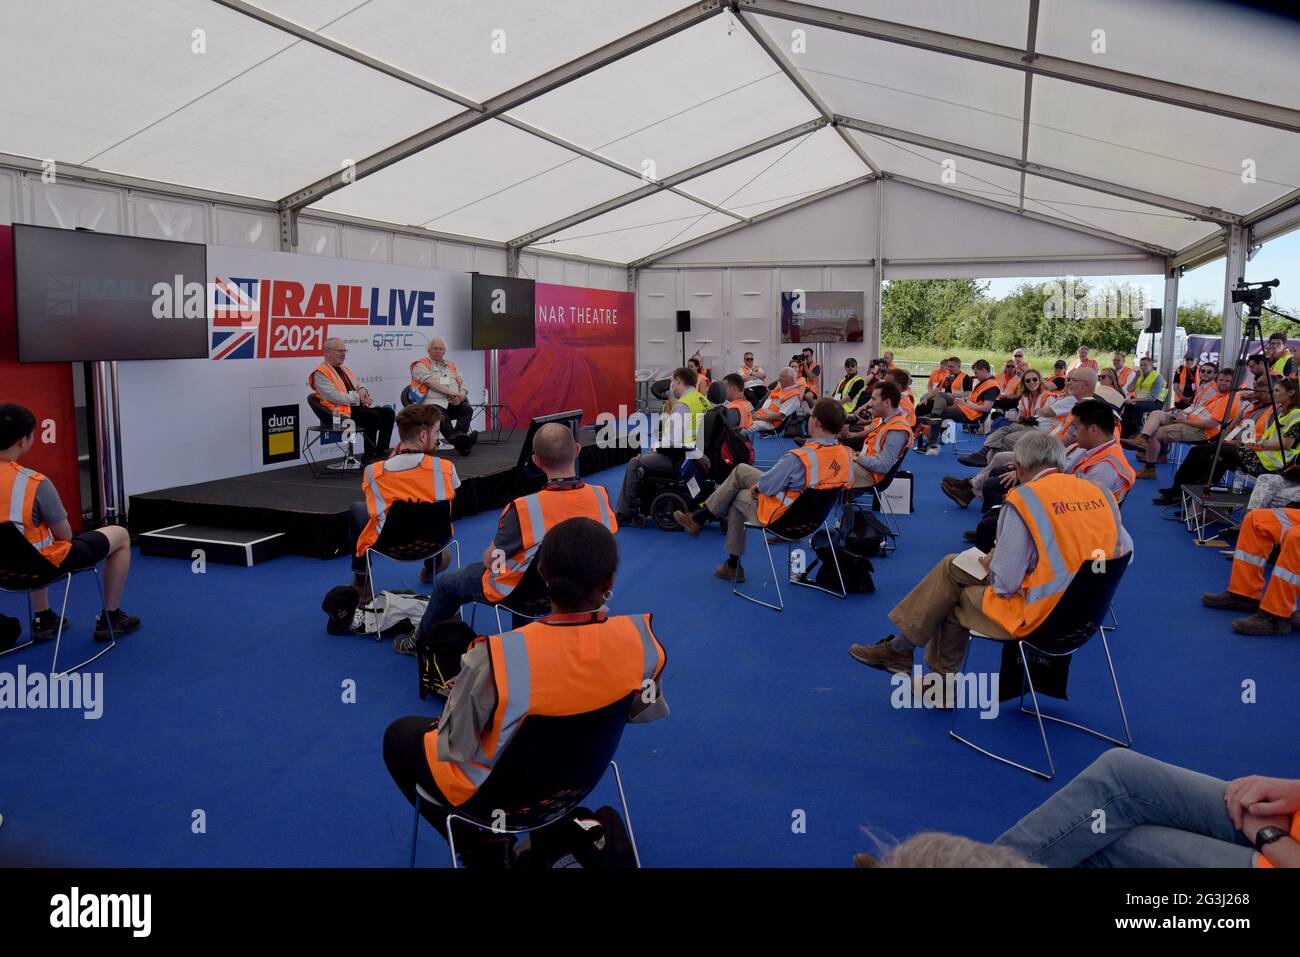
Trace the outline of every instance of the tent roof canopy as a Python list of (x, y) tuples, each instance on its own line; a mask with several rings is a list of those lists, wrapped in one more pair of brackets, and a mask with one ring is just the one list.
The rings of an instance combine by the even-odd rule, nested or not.
[(635, 4), (590, 0), (123, 0), (9, 0), (0, 45), (0, 84), (35, 93), (7, 100), (0, 118), (0, 151), (195, 190), (249, 197), (294, 212), (305, 209), (484, 239), (522, 249), (634, 263), (870, 177), (898, 177), (1124, 241), (1180, 262), (1207, 259), (1222, 248), (1223, 226), (1271, 223), (1300, 201), (1300, 73), (1291, 64), (1300, 34), (1295, 24), (1208, 0), (823, 0), (819, 5), (789, 0), (640, 0)]

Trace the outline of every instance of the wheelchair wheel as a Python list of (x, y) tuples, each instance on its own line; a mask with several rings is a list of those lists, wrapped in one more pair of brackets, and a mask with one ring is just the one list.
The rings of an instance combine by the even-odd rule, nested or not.
[(681, 531), (680, 527), (673, 517), (673, 511), (689, 511), (689, 505), (684, 496), (676, 491), (663, 491), (654, 498), (650, 507), (650, 516), (658, 528), (667, 531)]

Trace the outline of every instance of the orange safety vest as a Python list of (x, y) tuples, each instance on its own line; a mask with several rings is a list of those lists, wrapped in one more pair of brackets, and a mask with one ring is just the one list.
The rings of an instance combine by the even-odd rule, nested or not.
[(55, 540), (51, 529), (43, 522), (39, 523), (32, 521), (37, 490), (46, 477), (42, 473), (20, 466), (17, 462), (9, 461), (0, 465), (0, 502), (8, 503), (8, 515), (4, 520), (17, 526), (24, 536), (51, 564), (60, 565), (71, 549), (71, 542)]
[(1096, 360), (1090, 358), (1086, 360), (1081, 360), (1076, 356), (1067, 366), (1067, 374), (1081, 367), (1095, 370), (1099, 370), (1098, 364)]
[[(1067, 434), (1075, 419), (1072, 405), (1071, 410), (1060, 416), (1054, 415), (1044, 415), (1036, 416), (1039, 420), (1051, 423), (1048, 433), (1062, 439)], [(1061, 397), (1063, 393), (1053, 393), (1052, 397), (1053, 401)]]
[(950, 373), (946, 368), (940, 367), (932, 371), (929, 375), (927, 392), (935, 392), (942, 388), (945, 381)]
[(360, 557), (375, 543), (383, 529), (391, 503), (398, 502), (426, 502), (453, 501), (455, 496), (453, 485), (455, 470), (451, 461), (426, 454), (415, 467), (399, 470), (387, 469), (385, 460), (379, 460), (366, 467), (363, 480), (363, 487), (369, 518), (358, 539), (356, 554)]
[(747, 400), (742, 398), (727, 402), (724, 407), (736, 410), (739, 416), (739, 423), (738, 428), (743, 431), (751, 428), (753, 424), (753, 405)]
[[(1225, 408), (1228, 404), (1229, 393), (1220, 393), (1216, 391), (1208, 396), (1204, 403), (1196, 403), (1188, 410), (1188, 414), (1199, 417), (1208, 417), (1216, 423), (1213, 427), (1203, 429), (1207, 440), (1214, 439), (1221, 430), (1217, 424), (1223, 420)], [(1239, 414), (1240, 396), (1234, 394), (1228, 416), (1229, 422)]]
[(503, 634), (475, 640), (487, 643), (497, 700), (490, 723), (481, 736), (474, 757), (464, 764), (437, 759), (437, 730), (424, 735), (425, 754), (433, 777), (443, 796), (455, 806), (464, 805), (481, 787), (529, 716), (568, 716), (593, 712), (649, 687), (645, 682), (657, 680), (666, 662), (666, 652), (652, 632), (650, 614), (611, 617), (581, 616), (593, 620), (585, 624), (551, 623), (569, 616), (555, 616)]
[(828, 444), (816, 441), (809, 441), (802, 447), (794, 449), (787, 453), (800, 459), (805, 468), (805, 489), (783, 489), (775, 495), (767, 495), (755, 488), (758, 521), (764, 525), (770, 524), (787, 511), (806, 489), (828, 489), (848, 487), (852, 481), (852, 469), (853, 453), (848, 447), (838, 444)]
[[(769, 393), (760, 411), (770, 414), (779, 413), (780, 406), (791, 397), (802, 397), (802, 388), (797, 383), (785, 389), (776, 389)], [(775, 428), (779, 428), (784, 422), (784, 415), (780, 417), (771, 423)]]
[[(965, 401), (972, 403), (978, 403), (982, 401), (990, 401), (996, 398), (999, 388), (997, 381), (993, 378), (989, 378), (977, 384)], [(969, 421), (976, 421), (983, 414), (963, 405), (958, 408)]]
[(991, 586), (984, 591), (982, 611), (1015, 638), (1026, 636), (1041, 624), (1057, 604), (1076, 573), (1084, 564), (1100, 557), (1115, 558), (1121, 556), (1120, 533), (1121, 523), (1117, 504), (1110, 492), (1076, 476), (1052, 470), (1007, 493), (1004, 507), (1013, 507), (1028, 528), (1037, 552), (1037, 564), (1026, 576), (1020, 589), (1008, 597), (999, 596)]
[(1019, 403), (1018, 410), (1021, 417), (1035, 417), (1040, 410), (1052, 401), (1059, 394), (1042, 388), (1036, 396), (1026, 394), (1021, 396)]
[[(420, 367), (427, 371), (432, 371), (432, 359), (428, 355), (412, 363), (410, 367), (411, 375), (410, 387), (413, 393), (417, 395), (422, 399), (428, 394), (429, 387), (420, 382), (416, 377), (416, 368)], [(459, 386), (463, 388), (463, 379), (452, 361), (444, 359), (444, 363)]]
[(899, 408), (902, 412), (909, 429), (915, 429), (917, 421), (915, 398), (910, 392), (903, 394), (900, 398)]
[(1000, 393), (1012, 393), (1018, 390), (1021, 379), (1021, 375), (1017, 372), (1013, 372), (1009, 374), (1004, 370), (996, 375), (996, 380)]
[(1136, 472), (1132, 467), (1118, 442), (1111, 440), (1092, 450), (1086, 455), (1070, 470), (1070, 474), (1075, 474), (1085, 478), (1088, 471), (1105, 460), (1111, 462), (1124, 485), (1122, 493), (1118, 496), (1118, 500), (1122, 500), (1132, 488), (1136, 481)]
[(1137, 369), (1125, 366), (1118, 370), (1112, 369), (1119, 387), (1122, 391), (1127, 392), (1131, 391), (1129, 383), (1134, 381), (1137, 374)]
[[(911, 427), (907, 423), (904, 416), (894, 415), (886, 419), (878, 420), (864, 438), (863, 455), (868, 456), (875, 456), (880, 452), (887, 434), (892, 431), (903, 432), (904, 440), (903, 450), (900, 457), (905, 456), (912, 439)], [(887, 473), (875, 472), (869, 472), (875, 483), (881, 482)]]
[(813, 392), (815, 396), (820, 396), (819, 390), (815, 384), (811, 382), (804, 376), (800, 376), (796, 381), (796, 385), (801, 391), (809, 391)]
[[(317, 392), (314, 383), (316, 373), (324, 374), (339, 392), (349, 392), (345, 383), (337, 368), (323, 361), (308, 377), (307, 384), (318, 396), (322, 405), (328, 410), (345, 417), (350, 415), (351, 409), (349, 405), (336, 404), (327, 400)], [(349, 369), (342, 367), (355, 386), (357, 379)]]
[(493, 604), (505, 601), (519, 583), (537, 551), (547, 530), (570, 518), (587, 517), (600, 522), (614, 534), (619, 528), (604, 487), (582, 483), (567, 488), (545, 488), (535, 494), (515, 499), (512, 504), (519, 521), (522, 544), (520, 551), (484, 568), (482, 586), (486, 600)]
[[(1176, 370), (1173, 377), (1175, 385), (1175, 397), (1180, 399), (1184, 397), (1184, 390), (1188, 374), (1187, 366), (1183, 365)], [(1199, 371), (1199, 365), (1192, 373), (1192, 385), (1194, 393), (1200, 388)]]

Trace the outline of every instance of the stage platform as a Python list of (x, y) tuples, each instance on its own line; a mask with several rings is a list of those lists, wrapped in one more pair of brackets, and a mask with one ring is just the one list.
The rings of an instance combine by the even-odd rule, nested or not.
[[(363, 499), (359, 472), (342, 477), (315, 478), (306, 464), (134, 495), (129, 501), (129, 525), (133, 536), (180, 523), (285, 534), (284, 550), (288, 553), (326, 558), (342, 554), (348, 547), (348, 511), (352, 502)], [(457, 518), (500, 508), (513, 498), (541, 488), (541, 477), (531, 478), (516, 468), (525, 435), (522, 429), (510, 439), (499, 444), (479, 443), (468, 457), (451, 451), (438, 453), (454, 462), (461, 482), (452, 513)], [(626, 462), (637, 450), (597, 448), (592, 429), (581, 431), (580, 474), (589, 475)]]

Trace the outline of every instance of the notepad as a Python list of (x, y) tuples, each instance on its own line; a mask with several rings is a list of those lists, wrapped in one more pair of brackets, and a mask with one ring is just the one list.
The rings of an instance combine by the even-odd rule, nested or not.
[(966, 572), (976, 579), (983, 580), (987, 574), (986, 570), (981, 563), (987, 554), (977, 547), (972, 546), (957, 556), (953, 561), (954, 566)]

